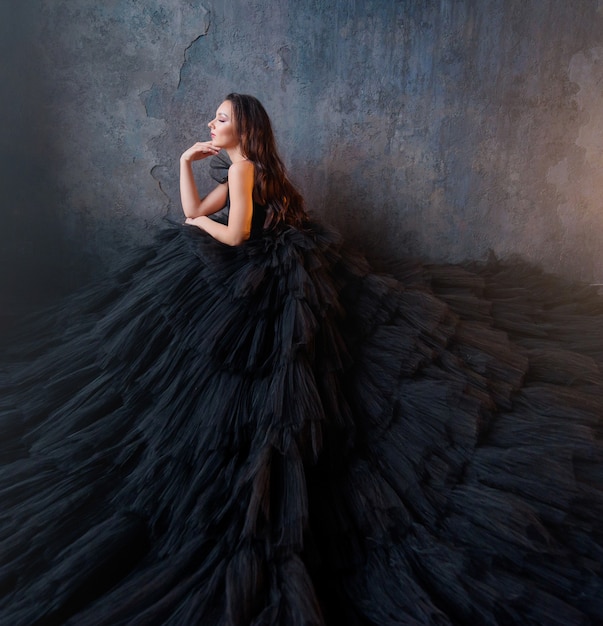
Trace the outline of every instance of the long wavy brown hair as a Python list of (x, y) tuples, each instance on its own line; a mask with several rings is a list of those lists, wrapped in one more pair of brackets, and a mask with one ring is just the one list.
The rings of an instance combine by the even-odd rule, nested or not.
[(273, 228), (284, 223), (301, 226), (307, 218), (303, 198), (289, 179), (284, 165), (278, 153), (270, 119), (265, 109), (258, 99), (249, 95), (231, 93), (226, 98), (232, 105), (236, 131), (240, 142), (242, 154), (255, 165), (254, 201), (267, 208), (266, 228)]

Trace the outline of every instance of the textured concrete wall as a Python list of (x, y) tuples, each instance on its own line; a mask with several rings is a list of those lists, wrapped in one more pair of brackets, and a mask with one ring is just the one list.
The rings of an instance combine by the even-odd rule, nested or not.
[[(280, 0), (205, 0), (201, 3), (172, 0), (6, 0), (1, 6), (4, 94), (0, 114), (8, 123), (0, 134), (3, 165), (0, 172), (7, 203), (2, 239), (2, 260), (14, 269), (1, 281), (5, 292), (36, 281), (49, 292), (66, 289), (117, 264), (125, 246), (149, 239), (164, 215), (178, 215), (177, 168), (179, 153), (195, 140), (207, 138), (206, 124), (225, 94), (233, 90), (257, 94), (272, 115), (282, 152), (311, 209), (366, 249), (397, 255), (416, 254), (435, 260), (484, 259), (491, 249), (501, 258), (516, 254), (561, 274), (603, 283), (603, 171), (603, 8), (601, 2), (498, 0)], [(210, 182), (198, 167), (201, 187)]]

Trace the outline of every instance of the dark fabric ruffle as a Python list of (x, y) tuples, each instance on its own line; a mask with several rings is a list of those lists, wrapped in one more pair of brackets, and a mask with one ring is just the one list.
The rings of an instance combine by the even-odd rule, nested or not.
[(603, 301), (593, 289), (567, 285), (524, 266), (457, 267), (398, 264), (379, 274), (320, 225), (309, 222), (305, 230), (286, 228), (235, 247), (224, 246), (194, 227), (168, 226), (153, 245), (133, 254), (121, 272), (31, 321), (5, 350), (0, 381), (0, 429), (3, 468), (0, 474), (0, 622), (10, 624), (358, 624), (597, 624), (603, 620), (603, 461), (602, 431)]

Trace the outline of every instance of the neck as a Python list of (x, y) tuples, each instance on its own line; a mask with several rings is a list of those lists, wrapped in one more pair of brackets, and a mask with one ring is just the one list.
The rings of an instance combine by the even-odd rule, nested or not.
[(233, 164), (245, 160), (247, 160), (245, 156), (241, 153), (241, 150), (239, 146), (235, 148), (230, 148), (225, 151), (228, 153), (230, 159)]

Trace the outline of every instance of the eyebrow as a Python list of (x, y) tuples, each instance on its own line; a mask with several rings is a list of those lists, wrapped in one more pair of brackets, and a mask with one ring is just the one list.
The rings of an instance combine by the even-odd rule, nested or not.
[(225, 113), (221, 111), (218, 111), (216, 115), (216, 117), (220, 116), (221, 115), (228, 118), (229, 116)]

